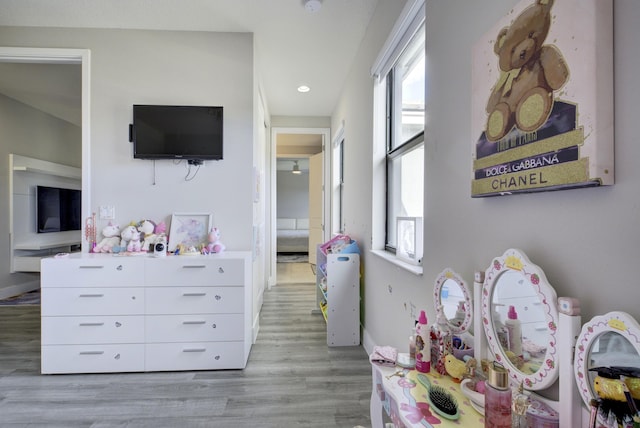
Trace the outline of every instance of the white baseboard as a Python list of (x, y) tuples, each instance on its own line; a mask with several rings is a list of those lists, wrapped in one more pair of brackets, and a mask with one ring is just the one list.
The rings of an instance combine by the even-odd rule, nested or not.
[(371, 355), (372, 351), (376, 344), (368, 333), (366, 329), (363, 328), (362, 339), (362, 345), (367, 353), (367, 354)]
[(259, 320), (259, 312), (258, 315), (255, 317), (252, 328), (252, 344), (255, 344), (256, 342), (260, 327)]
[(20, 295), (27, 292), (38, 290), (40, 287), (40, 281), (38, 280), (28, 282), (9, 286), (0, 289), (0, 299), (4, 299)]

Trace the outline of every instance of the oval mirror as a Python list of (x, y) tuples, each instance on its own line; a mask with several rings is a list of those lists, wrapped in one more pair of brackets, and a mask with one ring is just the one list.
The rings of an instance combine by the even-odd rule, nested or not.
[(472, 324), (473, 312), (472, 298), (468, 288), (464, 280), (456, 273), (452, 269), (447, 268), (439, 274), (436, 280), (434, 288), (434, 302), (436, 306), (436, 314), (438, 315), (443, 312), (453, 333), (458, 334), (469, 330)]
[(539, 390), (550, 386), (558, 377), (557, 327), (558, 323), (557, 299), (555, 291), (548, 283), (543, 271), (531, 262), (521, 250), (509, 249), (500, 257), (494, 259), (492, 265), (486, 270), (481, 299), (483, 324), (488, 344), (496, 359), (506, 367), (510, 377), (518, 384), (523, 383), (525, 388), (532, 390)]
[[(640, 378), (640, 325), (628, 314), (624, 312), (611, 312), (605, 315), (595, 317), (590, 321), (584, 324), (576, 342), (574, 372), (577, 386), (585, 404), (590, 408), (590, 400), (599, 398), (598, 391), (605, 391), (605, 395), (618, 388), (602, 388), (603, 383), (611, 383), (611, 378), (619, 377), (623, 379), (629, 377)], [(636, 402), (640, 402), (640, 389), (634, 387), (635, 383), (630, 388)], [(622, 397), (614, 397), (617, 401)]]

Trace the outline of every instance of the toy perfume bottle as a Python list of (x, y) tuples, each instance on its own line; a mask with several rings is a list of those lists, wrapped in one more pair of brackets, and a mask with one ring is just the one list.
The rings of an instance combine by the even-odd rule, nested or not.
[(505, 322), (505, 326), (507, 330), (508, 334), (509, 344), (509, 348), (516, 356), (521, 357), (522, 355), (522, 335), (521, 324), (514, 306), (510, 305), (508, 312), (507, 319)]
[(498, 363), (494, 362), (488, 366), (488, 376), (485, 385), (485, 427), (496, 428), (511, 428), (512, 424), (512, 392), (509, 386), (508, 373), (504, 367)]
[(442, 307), (440, 305), (437, 318), (437, 323), (434, 327), (436, 346), (435, 348), (437, 353), (435, 367), (437, 372), (443, 375), (447, 374), (445, 366), (445, 359), (448, 354), (453, 354), (452, 339), (452, 333)]
[(415, 363), (415, 367), (418, 372), (427, 373), (431, 371), (431, 358), (430, 337), (430, 333), (427, 319), (425, 311), (423, 309), (420, 314), (416, 328)]

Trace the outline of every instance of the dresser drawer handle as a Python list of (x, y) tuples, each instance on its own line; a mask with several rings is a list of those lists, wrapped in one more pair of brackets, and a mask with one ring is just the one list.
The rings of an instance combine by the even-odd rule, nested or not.
[(78, 296), (82, 298), (85, 297), (95, 298), (98, 297), (104, 297), (104, 294), (81, 294)]
[(206, 349), (204, 348), (186, 348), (182, 350), (184, 351), (182, 352), (189, 353), (194, 353), (199, 352), (197, 353), (206, 352)]
[(183, 296), (186, 297), (197, 297), (206, 296), (206, 293), (202, 292), (195, 292), (191, 293), (183, 293)]
[(103, 355), (104, 353), (104, 351), (81, 351), (80, 350), (79, 355)]
[(86, 326), (102, 326), (105, 324), (102, 322), (87, 322), (83, 323), (79, 323), (79, 326), (83, 327)]
[(184, 265), (183, 268), (188, 269), (201, 269), (206, 267), (206, 265)]
[(186, 325), (201, 325), (206, 323), (206, 321), (202, 321), (204, 320), (200, 321), (183, 321), (183, 324)]
[(104, 266), (88, 265), (82, 265), (78, 267), (81, 269), (100, 269), (104, 268)]
[(222, 274), (223, 273), (225, 272), (223, 268), (224, 267), (219, 267), (218, 272)]

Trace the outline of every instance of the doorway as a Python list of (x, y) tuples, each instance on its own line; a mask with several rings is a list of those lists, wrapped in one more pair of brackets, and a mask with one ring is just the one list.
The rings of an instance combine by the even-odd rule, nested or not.
[[(86, 49), (29, 48), (0, 47), (0, 63), (29, 64), (48, 64), (52, 65), (79, 64), (81, 71), (81, 117), (80, 121), (81, 131), (81, 140), (82, 198), (81, 207), (83, 219), (87, 217), (91, 206), (91, 198), (89, 185), (90, 181), (89, 155), (90, 139), (90, 105), (89, 101), (90, 93), (90, 51)], [(82, 246), (83, 251), (87, 251), (87, 243), (83, 241)]]
[[(269, 287), (283, 281), (294, 281), (298, 278), (307, 282), (315, 282), (311, 264), (315, 262), (313, 249), (319, 244), (325, 241), (325, 210), (328, 205), (325, 200), (324, 183), (329, 162), (326, 162), (325, 143), (329, 138), (330, 133), (328, 128), (272, 128), (272, 141), (273, 149), (272, 168), (270, 220), (272, 240), (271, 274), (269, 278)], [(294, 257), (293, 263), (284, 263), (285, 256)], [(293, 236), (304, 241), (287, 241), (287, 236)], [(296, 256), (303, 260), (299, 263), (295, 263)]]

